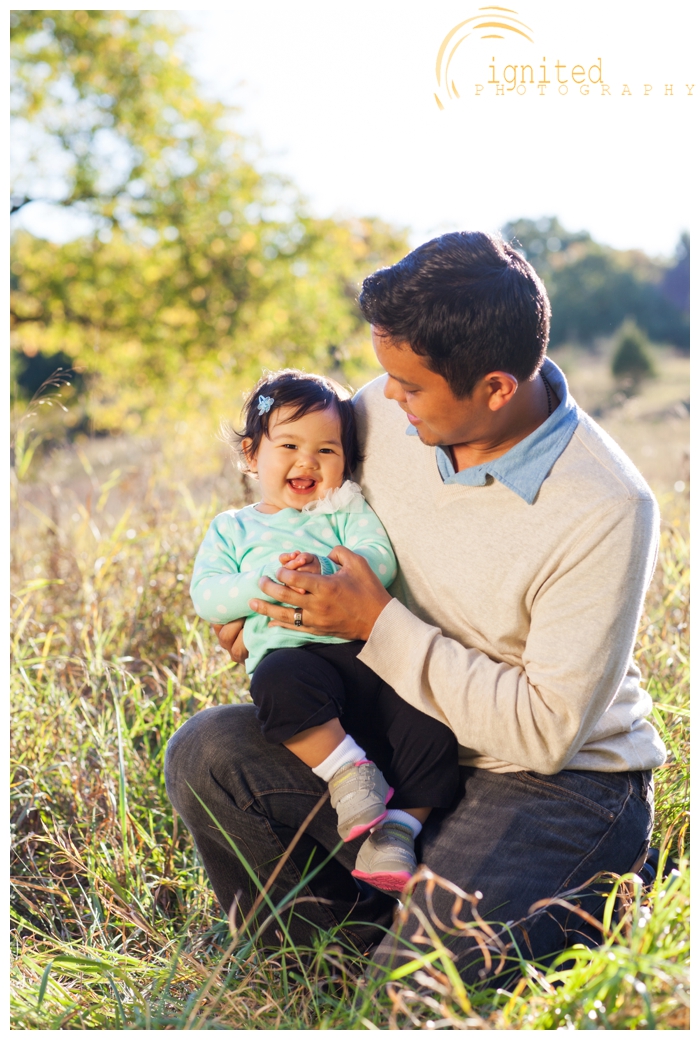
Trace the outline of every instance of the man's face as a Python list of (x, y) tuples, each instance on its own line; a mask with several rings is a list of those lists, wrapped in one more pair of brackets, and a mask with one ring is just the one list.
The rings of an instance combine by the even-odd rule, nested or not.
[(389, 375), (384, 392), (386, 397), (397, 402), (415, 428), (422, 442), (427, 445), (450, 445), (468, 443), (481, 434), (490, 417), (488, 406), (481, 399), (478, 389), (469, 397), (460, 399), (455, 397), (444, 377), (428, 369), (425, 358), (413, 352), (408, 343), (400, 343), (380, 334), (372, 326), (372, 340), (377, 359)]

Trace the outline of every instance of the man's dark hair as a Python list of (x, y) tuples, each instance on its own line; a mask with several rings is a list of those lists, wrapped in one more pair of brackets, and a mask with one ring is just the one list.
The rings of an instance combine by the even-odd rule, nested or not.
[[(257, 382), (248, 396), (243, 411), (244, 429), (235, 432), (225, 423), (222, 428), (224, 439), (233, 445), (239, 455), (242, 468), (247, 470), (249, 461), (256, 456), (263, 436), (267, 436), (271, 418), (279, 408), (289, 406), (295, 410), (284, 421), (292, 422), (311, 412), (334, 408), (339, 415), (341, 439), (345, 463), (344, 478), (348, 479), (362, 459), (359, 449), (354, 412), (349, 393), (334, 381), (319, 375), (311, 374), (295, 369), (286, 369), (271, 373), (267, 373)], [(273, 398), (269, 410), (261, 413), (258, 406), (260, 397)], [(251, 439), (247, 449), (243, 450), (241, 443), (245, 439)]]
[(491, 371), (504, 371), (525, 382), (538, 371), (544, 359), (549, 336), (550, 306), (545, 288), (530, 264), (511, 246), (483, 232), (457, 232), (443, 235), (418, 247), (393, 266), (379, 270), (365, 279), (358, 302), (365, 318), (383, 334), (396, 341), (407, 342), (415, 353), (425, 357), (428, 367), (445, 378), (453, 394), (460, 399), (470, 395), (479, 379)]

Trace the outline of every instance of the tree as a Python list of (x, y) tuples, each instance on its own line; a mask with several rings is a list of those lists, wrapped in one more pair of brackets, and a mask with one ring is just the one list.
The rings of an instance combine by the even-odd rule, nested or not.
[(662, 294), (682, 312), (688, 315), (690, 310), (690, 236), (688, 232), (683, 232), (676, 248), (676, 262), (674, 266), (667, 270), (662, 282), (661, 288)]
[(646, 338), (634, 322), (628, 321), (621, 328), (611, 364), (612, 373), (620, 385), (629, 392), (635, 392), (643, 380), (656, 375), (655, 369)]
[(336, 221), (311, 218), (297, 190), (283, 178), (258, 171), (250, 144), (232, 129), (235, 111), (202, 98), (181, 56), (184, 31), (173, 12), (69, 11), (16, 11), (12, 25), (14, 139), (19, 143), (12, 191), (15, 213), (43, 199), (88, 222), (89, 231), (64, 244), (39, 239), (20, 229), (13, 235), (12, 276), (13, 348), (28, 357), (65, 353), (100, 387), (104, 421), (120, 425), (126, 412), (138, 413), (180, 384), (186, 391), (223, 377), (257, 375), (261, 366), (300, 363), (323, 368), (342, 363), (349, 375), (362, 352), (367, 333), (354, 299), (363, 275), (407, 252), (406, 234), (375, 219)]
[(521, 248), (542, 278), (548, 290), (552, 306), (551, 343), (553, 347), (569, 342), (590, 346), (598, 336), (611, 336), (627, 316), (632, 316), (640, 327), (655, 341), (669, 343), (687, 351), (689, 345), (689, 318), (666, 287), (670, 268), (653, 261), (641, 252), (616, 250), (595, 242), (587, 232), (568, 233), (553, 216), (536, 221), (522, 219), (506, 225), (503, 230), (504, 238)]
[(536, 220), (523, 218), (507, 223), (503, 229), (503, 238), (522, 251), (543, 279), (547, 279), (556, 265), (558, 254), (565, 253), (572, 247), (577, 247), (579, 251), (588, 248), (592, 241), (591, 236), (585, 231), (574, 233), (568, 232), (555, 216), (545, 216)]

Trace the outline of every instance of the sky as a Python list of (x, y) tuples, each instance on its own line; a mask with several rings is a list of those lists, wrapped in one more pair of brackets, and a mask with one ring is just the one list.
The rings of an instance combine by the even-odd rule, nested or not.
[[(514, 0), (490, 9), (480, 0), (449, 2), (357, 0), (351, 5), (335, 0), (253, 0), (210, 11), (181, 11), (192, 30), (187, 43), (190, 63), (207, 93), (240, 107), (236, 128), (259, 139), (267, 166), (292, 177), (317, 215), (372, 215), (410, 228), (413, 245), (445, 230), (468, 228), (495, 230), (513, 218), (557, 215), (568, 230), (587, 229), (595, 238), (619, 248), (641, 248), (651, 255), (671, 256), (681, 231), (690, 226), (691, 184), (699, 175), (692, 153), (692, 120), (698, 121), (700, 75), (692, 47), (697, 35), (693, 5), (685, 0), (658, 5), (638, 0)], [(457, 43), (448, 73), (459, 97), (437, 82), (436, 61), (442, 40), (461, 22), (468, 23), (449, 39), (440, 69)]]
[[(698, 33), (696, 5), (689, 0), (670, 0), (663, 6), (643, 0), (505, 0), (491, 6), (479, 0), (340, 0), (242, 0), (213, 10), (178, 10), (190, 28), (183, 53), (206, 93), (240, 109), (232, 125), (259, 143), (262, 164), (293, 179), (316, 216), (375, 216), (409, 230), (412, 246), (442, 232), (461, 229), (497, 230), (513, 218), (557, 216), (568, 231), (588, 230), (595, 239), (621, 249), (640, 248), (652, 256), (670, 258), (682, 231), (691, 228), (691, 187), (700, 175), (692, 149), (700, 102), (700, 71), (694, 49)], [(87, 230), (56, 208), (36, 203), (15, 218), (36, 233), (62, 239)], [(165, 3), (149, 9), (173, 10)]]

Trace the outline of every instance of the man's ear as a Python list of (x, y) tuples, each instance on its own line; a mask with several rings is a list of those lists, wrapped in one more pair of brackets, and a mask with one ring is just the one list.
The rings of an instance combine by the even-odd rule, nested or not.
[(512, 400), (518, 388), (518, 380), (512, 375), (503, 371), (494, 371), (484, 377), (484, 382), (486, 386), (488, 395), (488, 407), (494, 412), (499, 410)]

